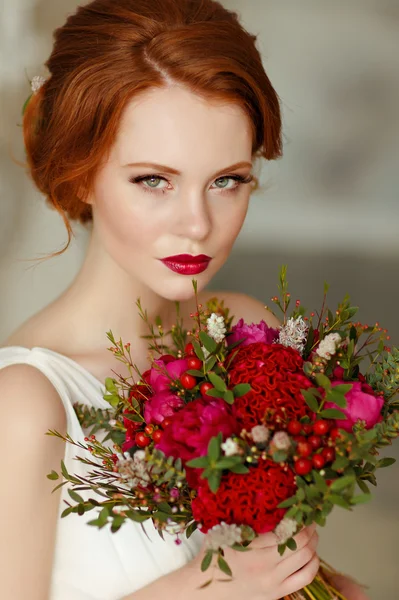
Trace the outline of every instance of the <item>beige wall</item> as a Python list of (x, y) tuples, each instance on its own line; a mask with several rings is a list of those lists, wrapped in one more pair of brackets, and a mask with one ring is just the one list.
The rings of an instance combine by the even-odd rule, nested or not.
[[(399, 320), (397, 314), (399, 246), (398, 160), (399, 52), (399, 3), (394, 0), (224, 0), (225, 6), (239, 11), (247, 28), (257, 34), (267, 70), (282, 100), (284, 115), (285, 151), (283, 160), (262, 167), (261, 180), (266, 189), (254, 196), (246, 224), (230, 261), (212, 284), (245, 291), (267, 300), (274, 294), (279, 264), (288, 262), (292, 292), (306, 304), (317, 306), (324, 278), (331, 281), (333, 301), (348, 292), (361, 307), (364, 320), (379, 320), (391, 330), (393, 342), (399, 344)], [(48, 209), (20, 167), (13, 163), (11, 154), (23, 161), (19, 112), (30, 91), (26, 75), (45, 74), (42, 65), (51, 47), (51, 32), (78, 3), (71, 0), (3, 0), (0, 24), (0, 170), (0, 340), (63, 290), (79, 268), (87, 238), (84, 228), (76, 228), (78, 237), (66, 255), (36, 266), (23, 260), (59, 250), (67, 238), (60, 218)], [(323, 556), (370, 584), (372, 600), (395, 600), (399, 583), (396, 543), (398, 533), (399, 467), (382, 472), (374, 503), (357, 509), (352, 515), (336, 510), (322, 539)]]

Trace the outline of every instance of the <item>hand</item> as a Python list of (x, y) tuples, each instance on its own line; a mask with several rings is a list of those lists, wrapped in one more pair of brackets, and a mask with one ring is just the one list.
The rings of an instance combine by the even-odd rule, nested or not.
[(370, 600), (368, 596), (365, 593), (364, 589), (355, 581), (349, 577), (344, 575), (338, 574), (329, 575), (328, 577), (335, 589), (345, 596), (347, 600)]
[[(274, 533), (262, 534), (251, 542), (250, 551), (246, 552), (239, 552), (227, 547), (224, 552), (224, 557), (233, 572), (233, 579), (222, 591), (222, 586), (218, 584), (218, 598), (228, 598), (228, 600), (240, 600), (244, 597), (248, 600), (262, 599), (263, 600), (278, 600), (301, 589), (312, 582), (319, 569), (319, 560), (316, 552), (319, 538), (316, 528), (316, 523), (301, 530), (295, 537), (297, 548), (294, 552), (287, 549), (281, 557), (279, 553), (277, 539)], [(198, 569), (203, 556), (202, 551), (195, 560)]]

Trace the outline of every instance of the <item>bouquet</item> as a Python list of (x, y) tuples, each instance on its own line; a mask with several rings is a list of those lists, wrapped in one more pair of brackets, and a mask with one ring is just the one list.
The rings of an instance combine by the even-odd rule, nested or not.
[[(225, 547), (248, 552), (256, 535), (272, 531), (277, 535), (280, 553), (297, 547), (293, 536), (303, 527), (315, 522), (322, 527), (335, 505), (348, 509), (371, 500), (370, 485), (376, 485), (376, 469), (391, 465), (395, 459), (379, 457), (380, 449), (392, 443), (399, 433), (399, 349), (386, 346), (387, 332), (377, 324), (369, 326), (353, 320), (357, 310), (346, 296), (333, 313), (325, 304), (329, 285), (325, 284), (321, 311), (308, 315), (298, 299), (291, 314), (285, 265), (280, 270), (280, 295), (271, 299), (283, 314), (282, 325), (275, 329), (265, 323), (247, 324), (241, 319), (233, 326), (228, 307), (214, 297), (205, 308), (197, 302), (191, 331), (184, 330), (177, 303), (177, 320), (170, 333), (173, 344), (167, 347), (161, 321), (151, 324), (138, 299), (137, 308), (149, 327), (149, 346), (152, 356), (151, 368), (140, 374), (131, 357), (130, 344), (116, 341), (111, 331), (107, 335), (112, 344), (109, 350), (130, 368), (131, 378), (106, 378), (104, 399), (111, 405), (108, 411), (98, 411), (76, 403), (75, 409), (83, 428), (92, 428), (84, 444), (54, 431), (47, 432), (89, 452), (92, 456), (76, 458), (93, 469), (85, 477), (70, 474), (62, 461), (61, 470), (64, 480), (55, 489), (68, 483), (71, 500), (61, 516), (96, 510), (98, 515), (88, 524), (101, 528), (108, 524), (115, 533), (127, 519), (142, 523), (150, 518), (161, 537), (168, 531), (179, 544), (182, 534), (189, 538), (197, 528), (206, 536), (206, 551), (200, 568), (206, 572), (212, 564), (230, 578), (234, 576), (225, 558)], [(310, 586), (286, 598), (312, 600), (345, 599), (330, 582), (334, 569), (322, 561), (319, 573)], [(80, 490), (92, 490), (95, 497), (81, 498)], [(101, 429), (107, 433), (101, 443), (95, 434)], [(60, 475), (53, 470), (47, 478), (58, 480)]]

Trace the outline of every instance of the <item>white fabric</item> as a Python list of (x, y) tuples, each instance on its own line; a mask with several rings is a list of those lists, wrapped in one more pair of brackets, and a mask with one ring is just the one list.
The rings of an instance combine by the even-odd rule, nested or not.
[[(173, 536), (166, 534), (163, 542), (150, 520), (144, 524), (148, 538), (139, 524), (127, 521), (117, 533), (111, 533), (109, 525), (101, 529), (85, 524), (97, 516), (96, 508), (80, 516), (73, 514), (61, 519), (60, 514), (66, 507), (63, 499), (71, 500), (64, 485), (62, 490), (57, 527), (55, 555), (52, 576), (50, 600), (118, 600), (166, 574), (183, 566), (198, 553), (204, 536), (197, 530), (188, 540), (182, 535), (182, 544), (176, 545)], [(78, 402), (97, 408), (106, 409), (110, 406), (102, 397), (105, 389), (102, 383), (72, 359), (48, 349), (37, 347), (29, 349), (18, 346), (0, 348), (0, 368), (13, 364), (22, 363), (36, 367), (50, 380), (61, 398), (67, 415), (67, 430), (74, 441), (84, 442), (86, 431), (82, 429), (73, 408), (73, 403)], [(88, 467), (73, 458), (79, 453), (87, 458), (91, 455), (67, 442), (64, 461), (69, 472), (83, 474)], [(95, 497), (94, 492), (81, 491), (83, 497)], [(60, 473), (60, 464), (54, 464), (54, 470)], [(100, 441), (104, 438), (98, 435)]]

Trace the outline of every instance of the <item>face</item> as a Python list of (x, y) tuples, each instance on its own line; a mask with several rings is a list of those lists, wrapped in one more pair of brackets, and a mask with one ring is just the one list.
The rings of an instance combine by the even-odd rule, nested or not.
[[(252, 154), (252, 136), (249, 118), (240, 107), (232, 104), (225, 105), (211, 103), (178, 86), (164, 88), (155, 88), (135, 99), (126, 107), (114, 146), (107, 161), (97, 175), (92, 196), (89, 200), (93, 206), (93, 230), (111, 261), (138, 284), (146, 286), (160, 296), (170, 300), (185, 300), (193, 296), (192, 278), (198, 281), (198, 290), (202, 290), (225, 262), (245, 219), (251, 190)], [(180, 255), (200, 256), (197, 264), (179, 265), (179, 260), (194, 263), (194, 259), (178, 258), (165, 263), (162, 259)]]

